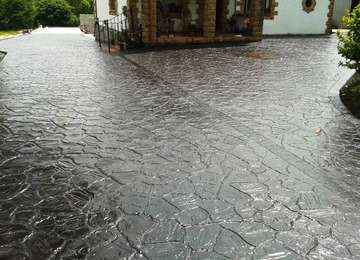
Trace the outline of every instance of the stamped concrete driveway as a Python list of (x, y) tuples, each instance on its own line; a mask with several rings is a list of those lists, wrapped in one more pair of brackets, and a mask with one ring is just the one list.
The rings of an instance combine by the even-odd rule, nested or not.
[(41, 33), (0, 42), (0, 49), (10, 52), (0, 67), (0, 259), (204, 259), (360, 259), (360, 253), (360, 122), (347, 113), (337, 98), (338, 89), (353, 73), (338, 66), (335, 37), (271, 39), (246, 46), (189, 50), (175, 50), (118, 56), (101, 52), (93, 40), (73, 30), (47, 29)]

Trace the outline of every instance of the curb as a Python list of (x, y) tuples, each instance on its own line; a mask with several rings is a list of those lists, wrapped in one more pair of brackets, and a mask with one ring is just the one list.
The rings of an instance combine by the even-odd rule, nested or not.
[(347, 93), (347, 89), (349, 86), (351, 84), (355, 82), (360, 80), (360, 74), (355, 72), (352, 76), (340, 89), (339, 94), (339, 98), (344, 106), (347, 110), (350, 113), (357, 118), (360, 118), (360, 112), (358, 109), (358, 107), (351, 105), (355, 101), (350, 98), (350, 100), (347, 100), (347, 98), (345, 94)]
[(44, 28), (38, 27), (40, 28), (37, 28), (33, 30), (31, 30), (27, 33), (23, 33), (23, 31), (19, 31), (19, 33), (15, 35), (9, 36), (0, 37), (0, 41), (3, 41), (12, 39), (28, 35), (32, 33), (43, 29)]
[(19, 34), (11, 36), (0, 37), (0, 41), (3, 41), (19, 37), (24, 35), (25, 34), (20, 34), (19, 32)]
[(328, 98), (331, 103), (339, 113), (343, 114), (351, 114), (349, 110), (347, 108), (343, 103), (340, 97), (340, 90), (348, 84), (353, 78), (356, 73), (353, 71), (348, 71), (345, 73), (341, 73), (340, 77), (329, 87), (328, 92)]

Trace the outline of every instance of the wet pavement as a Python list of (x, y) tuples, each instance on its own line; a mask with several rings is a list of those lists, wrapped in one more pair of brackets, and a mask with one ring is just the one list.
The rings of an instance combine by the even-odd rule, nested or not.
[(122, 57), (101, 52), (93, 40), (74, 31), (49, 29), (39, 33), (0, 42), (0, 49), (9, 53), (0, 65), (0, 259), (237, 259), (360, 259), (360, 126), (360, 121), (349, 115), (338, 99), (338, 90), (353, 72), (337, 67), (336, 37), (267, 39), (260, 43), (235, 47), (161, 51), (127, 55)]

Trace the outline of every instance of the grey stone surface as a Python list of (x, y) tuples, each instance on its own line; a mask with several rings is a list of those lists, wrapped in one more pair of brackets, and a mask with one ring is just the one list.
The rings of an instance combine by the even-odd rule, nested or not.
[[(11, 259), (222, 259), (358, 259), (360, 254), (359, 222), (360, 218), (359, 169), (360, 123), (342, 107), (337, 96), (338, 89), (353, 72), (337, 66), (336, 37), (267, 39), (262, 42), (236, 47), (160, 51), (121, 56), (104, 54), (92, 40), (79, 34), (57, 33), (57, 29), (48, 29), (49, 33), (37, 34), (1, 42), (0, 48), (9, 52), (0, 67), (0, 258)], [(254, 52), (267, 54), (268, 60), (254, 59)]]
[(216, 243), (216, 240), (219, 235), (221, 229), (219, 225), (215, 224), (212, 224), (208, 225), (191, 227), (187, 228), (186, 231), (185, 243), (187, 243), (193, 250), (211, 251)]

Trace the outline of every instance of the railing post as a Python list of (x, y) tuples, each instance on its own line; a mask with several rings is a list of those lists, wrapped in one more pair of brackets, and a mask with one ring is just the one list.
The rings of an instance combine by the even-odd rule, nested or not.
[[(111, 53), (111, 45), (113, 44), (116, 46), (127, 48), (126, 45), (134, 40), (142, 42), (142, 26), (141, 24), (136, 27), (131, 25), (129, 20), (127, 16), (121, 14), (111, 19), (99, 21), (100, 20), (96, 19), (96, 27), (99, 28), (97, 32), (100, 46), (107, 41), (108, 52)], [(102, 29), (100, 29), (100, 23), (102, 24)], [(111, 42), (114, 41), (114, 43)]]
[(110, 36), (109, 23), (107, 19), (106, 21), (104, 21), (106, 26), (107, 34), (108, 46), (108, 50), (110, 54), (111, 51), (111, 47)]
[(117, 29), (117, 42), (119, 46), (120, 38), (120, 33), (119, 29), (120, 31), (119, 26), (119, 15), (117, 18), (116, 28), (117, 26), (116, 31)]
[(100, 24), (98, 19), (97, 17), (96, 23), (98, 31), (98, 37), (99, 43), (99, 47), (101, 47), (101, 37)]
[(96, 18), (94, 24), (94, 36), (96, 41), (96, 35), (97, 31), (96, 30), (97, 28), (98, 18)]
[(139, 32), (140, 36), (140, 41), (143, 42), (143, 33), (142, 24), (139, 25), (140, 34)]

